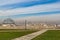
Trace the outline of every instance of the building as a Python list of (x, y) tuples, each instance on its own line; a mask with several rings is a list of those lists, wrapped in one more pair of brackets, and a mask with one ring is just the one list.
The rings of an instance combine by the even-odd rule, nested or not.
[(2, 26), (6, 26), (11, 27), (15, 26), (15, 22), (10, 18), (5, 19), (2, 23)]

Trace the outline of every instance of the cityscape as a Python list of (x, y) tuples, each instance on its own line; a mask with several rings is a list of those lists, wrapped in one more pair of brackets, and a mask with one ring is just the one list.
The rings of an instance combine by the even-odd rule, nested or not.
[(0, 0), (0, 40), (60, 40), (60, 0)]
[(24, 20), (23, 25), (21, 22), (19, 25), (17, 24), (16, 23), (13, 19), (9, 18), (5, 19), (0, 25), (1, 26), (0, 29), (34, 29), (38, 30), (45, 29), (60, 29), (60, 25), (58, 24), (52, 24), (42, 23), (38, 22), (40, 23), (36, 22), (38, 23), (34, 22), (36, 23), (30, 22), (29, 22), (26, 20)]

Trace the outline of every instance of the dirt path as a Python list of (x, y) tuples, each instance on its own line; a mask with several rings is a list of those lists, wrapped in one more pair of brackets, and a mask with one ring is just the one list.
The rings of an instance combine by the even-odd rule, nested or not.
[(30, 40), (43, 33), (47, 31), (47, 29), (42, 29), (44, 30), (41, 30), (37, 32), (30, 34), (17, 38), (13, 39), (14, 40)]

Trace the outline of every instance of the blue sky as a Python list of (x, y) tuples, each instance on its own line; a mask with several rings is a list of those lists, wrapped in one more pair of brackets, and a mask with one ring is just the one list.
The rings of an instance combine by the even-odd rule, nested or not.
[[(4, 5), (0, 6), (1, 8), (0, 9), (10, 9), (19, 8), (28, 7), (36, 5), (40, 5), (53, 3), (60, 1), (58, 0), (33, 0), (32, 2), (32, 0), (29, 2), (30, 1), (26, 2), (19, 2), (17, 3)], [(20, 1), (21, 1), (22, 0), (20, 0)]]
[[(60, 0), (0, 0), (0, 19), (3, 18), (11, 17), (12, 18), (16, 18), (16, 20), (18, 20), (22, 19), (23, 20), (24, 19), (31, 20), (29, 19), (34, 20), (39, 19), (36, 21), (40, 20), (41, 17), (41, 21), (47, 21), (45, 20), (50, 21), (56, 20), (53, 22), (58, 21), (60, 20), (59, 16), (60, 18)], [(51, 18), (52, 16), (52, 20)], [(38, 18), (37, 19), (37, 17), (38, 17)], [(43, 19), (43, 17), (44, 17), (44, 18)], [(53, 18), (54, 18), (54, 19), (53, 20)]]

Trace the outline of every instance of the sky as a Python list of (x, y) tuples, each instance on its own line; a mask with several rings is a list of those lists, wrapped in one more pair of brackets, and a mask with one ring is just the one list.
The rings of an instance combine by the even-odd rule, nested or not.
[(60, 19), (60, 0), (0, 0), (0, 20), (3, 19), (8, 18), (12, 18), (18, 21), (23, 20), (37, 21), (44, 22), (48, 22), (59, 23)]

